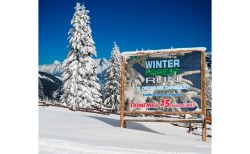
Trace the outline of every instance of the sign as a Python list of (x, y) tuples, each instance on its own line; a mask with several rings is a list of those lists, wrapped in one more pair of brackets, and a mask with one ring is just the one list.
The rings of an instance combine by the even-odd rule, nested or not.
[[(189, 123), (189, 133), (192, 129), (191, 123), (202, 123), (202, 140), (206, 142), (206, 96), (205, 98), (206, 90), (205, 65), (205, 48), (187, 48), (183, 49), (156, 50), (144, 52), (122, 52), (122, 67), (121, 92), (121, 102), (120, 123), (121, 127), (126, 128), (126, 121), (153, 122), (176, 122)], [(169, 119), (149, 117), (138, 118), (134, 116), (139, 114), (150, 115), (179, 114), (197, 114), (201, 117), (197, 119)], [(124, 117), (127, 115), (134, 115), (131, 117)]]
[(124, 110), (126, 114), (133, 113), (146, 113), (151, 114), (157, 112), (170, 114), (189, 113), (202, 113), (205, 104), (205, 98), (204, 94), (205, 88), (205, 51), (194, 48), (195, 49), (178, 50), (174, 49), (172, 50), (144, 52), (122, 53), (123, 57), (122, 88), (121, 111)]

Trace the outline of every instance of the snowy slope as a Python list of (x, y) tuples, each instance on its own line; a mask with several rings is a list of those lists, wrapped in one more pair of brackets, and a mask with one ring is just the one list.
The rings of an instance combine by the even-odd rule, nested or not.
[(141, 123), (137, 122), (127, 122), (127, 128), (119, 128), (119, 115), (105, 115), (81, 112), (73, 112), (63, 108), (53, 107), (39, 107), (39, 153), (42, 154), (106, 154), (153, 154), (192, 153), (211, 153), (211, 138), (207, 138), (207, 142), (205, 143), (201, 141), (201, 135), (194, 135), (186, 132), (188, 128), (183, 128), (172, 125), (168, 123), (153, 123), (147, 122)]

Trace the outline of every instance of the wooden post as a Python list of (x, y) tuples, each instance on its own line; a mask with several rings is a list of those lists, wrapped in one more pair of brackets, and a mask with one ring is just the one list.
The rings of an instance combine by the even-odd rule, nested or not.
[(189, 129), (188, 133), (190, 133), (192, 130), (192, 126), (190, 121), (189, 125)]
[(206, 142), (206, 119), (205, 117), (203, 122), (202, 129), (202, 141), (205, 142)]
[(206, 67), (205, 69), (206, 64), (205, 61), (206, 63), (205, 56), (205, 51), (202, 51), (201, 54), (201, 70), (202, 84), (201, 91), (202, 89), (201, 93), (202, 91), (202, 110), (204, 118), (203, 122), (202, 131), (202, 141), (206, 142)]
[(125, 58), (122, 58), (122, 63), (121, 78), (121, 93), (120, 108), (120, 126), (123, 128), (127, 127), (126, 126), (126, 125), (124, 118), (124, 114), (125, 106), (124, 102), (125, 104), (124, 99), (124, 88), (125, 72)]

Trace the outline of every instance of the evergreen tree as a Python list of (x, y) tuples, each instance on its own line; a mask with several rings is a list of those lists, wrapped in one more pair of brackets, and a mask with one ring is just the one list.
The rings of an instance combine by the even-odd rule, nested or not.
[(52, 94), (53, 98), (53, 101), (57, 101), (56, 102), (60, 101), (60, 98), (62, 94), (61, 86), (59, 86), (59, 88), (54, 91), (53, 92), (53, 96)]
[(62, 88), (63, 94), (61, 98), (62, 103), (66, 103), (70, 108), (70, 109), (75, 111), (76, 107), (83, 108), (93, 108), (100, 107), (101, 102), (102, 102), (100, 90), (101, 88), (97, 81), (98, 80), (96, 72), (96, 65), (95, 61), (91, 58), (92, 54), (96, 56), (96, 52), (93, 39), (91, 34), (90, 21), (89, 22), (90, 17), (87, 14), (90, 12), (84, 8), (86, 7), (77, 2), (75, 9), (75, 12), (71, 22), (72, 27), (69, 32), (69, 44), (70, 50), (67, 57), (63, 63), (63, 86)]
[(105, 76), (106, 81), (105, 88), (104, 105), (110, 107), (116, 111), (120, 109), (120, 93), (121, 83), (120, 85), (121, 79), (121, 57), (119, 49), (115, 42), (114, 45), (113, 49), (111, 53), (110, 63), (111, 63), (107, 69)]
[(206, 97), (207, 109), (209, 109), (208, 115), (211, 116), (212, 102), (212, 69), (209, 69), (206, 64)]
[(39, 100), (43, 101), (45, 97), (44, 94), (43, 90), (43, 86), (41, 82), (40, 78), (38, 78), (38, 84), (39, 92), (38, 90), (39, 94), (38, 92)]

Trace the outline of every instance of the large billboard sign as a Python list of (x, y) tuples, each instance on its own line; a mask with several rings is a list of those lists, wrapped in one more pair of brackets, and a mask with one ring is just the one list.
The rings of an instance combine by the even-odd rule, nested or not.
[(172, 114), (187, 113), (204, 113), (205, 109), (205, 48), (191, 48), (189, 49), (178, 49), (143, 52), (130, 52), (122, 53), (123, 58), (122, 85), (121, 112), (123, 109), (126, 114), (139, 113), (149, 114), (160, 113)]

